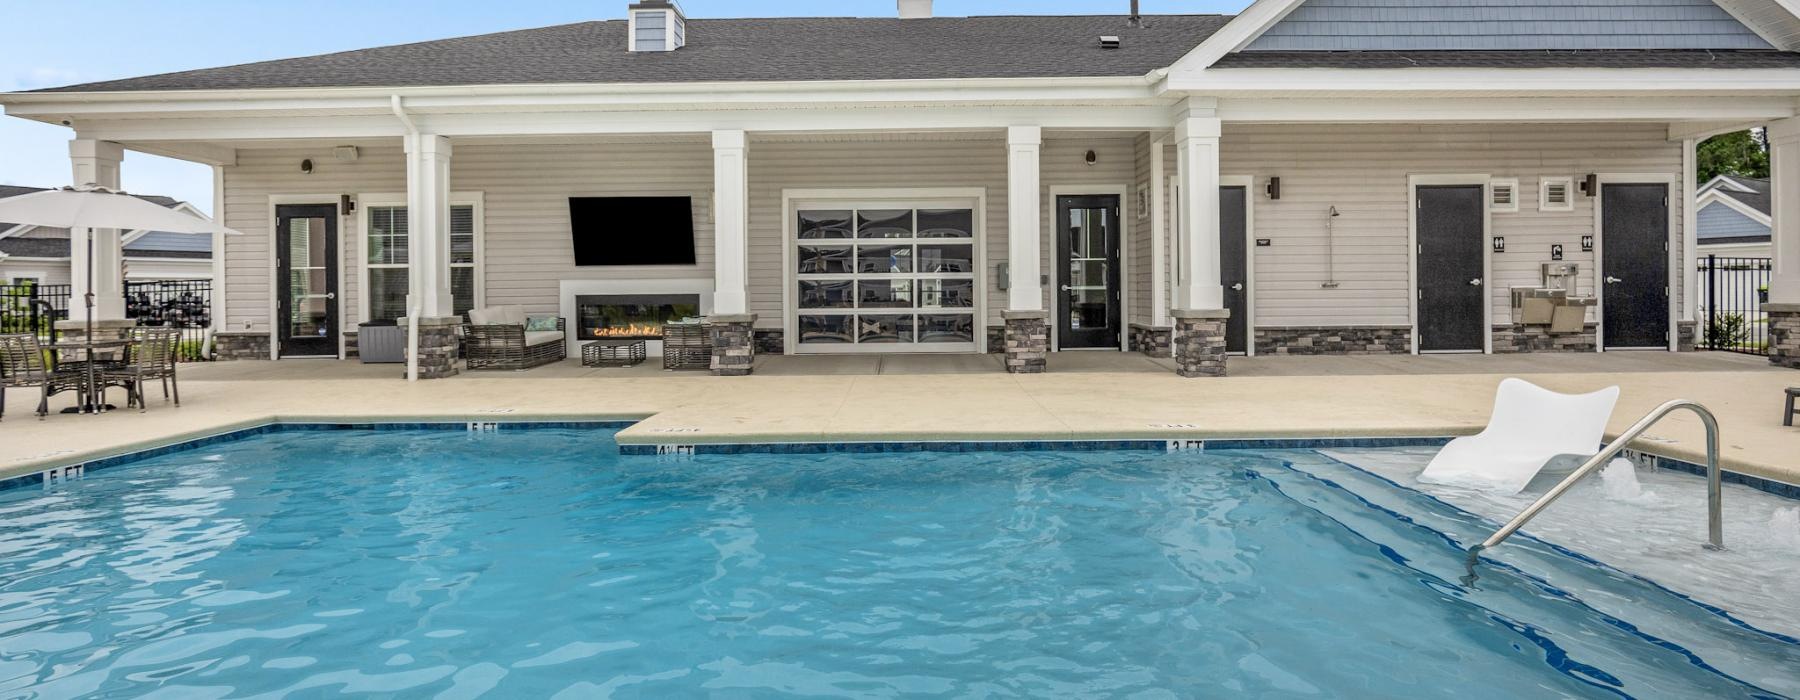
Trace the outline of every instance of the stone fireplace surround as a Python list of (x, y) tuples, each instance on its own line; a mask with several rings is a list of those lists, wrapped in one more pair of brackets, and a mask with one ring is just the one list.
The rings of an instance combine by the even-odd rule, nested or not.
[[(560, 316), (566, 319), (570, 330), (566, 342), (571, 357), (579, 357), (580, 345), (590, 339), (578, 338), (579, 310), (576, 297), (598, 295), (655, 295), (698, 294), (701, 316), (712, 315), (713, 280), (709, 278), (691, 278), (687, 279), (620, 279), (598, 280), (561, 280), (559, 284)], [(661, 352), (661, 341), (648, 340), (647, 350), (654, 355)]]

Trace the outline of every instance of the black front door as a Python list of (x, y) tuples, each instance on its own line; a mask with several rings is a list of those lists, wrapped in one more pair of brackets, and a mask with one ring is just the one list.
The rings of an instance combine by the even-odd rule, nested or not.
[(1418, 342), (1419, 351), (1483, 351), (1485, 335), (1483, 306), (1485, 302), (1484, 257), (1484, 187), (1478, 185), (1418, 186), (1416, 196)]
[(1220, 224), (1219, 255), (1225, 307), (1230, 313), (1227, 323), (1226, 352), (1239, 353), (1246, 352), (1249, 330), (1247, 295), (1248, 286), (1247, 259), (1245, 243), (1247, 222), (1247, 188), (1240, 186), (1227, 186), (1220, 189)]
[(1662, 184), (1607, 184), (1602, 186), (1603, 241), (1602, 304), (1604, 342), (1607, 348), (1666, 348), (1668, 343), (1669, 311), (1667, 256), (1668, 222), (1667, 186)]
[(339, 319), (337, 297), (337, 211), (335, 205), (281, 205), (276, 208), (277, 281), (278, 315), (276, 320), (280, 355), (286, 357), (337, 356), (339, 352)]
[(1060, 349), (1120, 348), (1122, 336), (1120, 299), (1119, 251), (1120, 247), (1119, 196), (1062, 196), (1057, 198), (1059, 287), (1056, 322)]

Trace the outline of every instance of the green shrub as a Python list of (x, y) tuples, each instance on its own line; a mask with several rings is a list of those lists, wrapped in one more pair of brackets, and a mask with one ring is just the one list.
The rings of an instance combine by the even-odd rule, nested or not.
[(1706, 331), (1706, 343), (1709, 348), (1735, 347), (1744, 342), (1748, 335), (1748, 325), (1744, 317), (1738, 313), (1720, 315), (1710, 323)]

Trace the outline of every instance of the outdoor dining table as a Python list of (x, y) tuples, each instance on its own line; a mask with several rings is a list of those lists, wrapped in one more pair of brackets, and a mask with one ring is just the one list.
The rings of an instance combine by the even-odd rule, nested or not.
[(114, 406), (99, 403), (100, 387), (95, 358), (97, 352), (109, 350), (119, 350), (129, 347), (132, 341), (128, 339), (112, 339), (70, 340), (66, 339), (61, 342), (41, 345), (43, 349), (58, 352), (58, 367), (67, 364), (60, 360), (62, 352), (80, 352), (85, 359), (81, 361), (84, 371), (85, 398), (83, 404), (62, 410), (63, 413), (91, 413), (95, 414), (114, 409)]

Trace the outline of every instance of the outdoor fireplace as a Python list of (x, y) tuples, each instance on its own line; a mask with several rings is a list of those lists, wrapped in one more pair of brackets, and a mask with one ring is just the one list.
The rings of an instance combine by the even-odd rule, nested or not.
[(662, 339), (662, 324), (701, 315), (699, 294), (620, 294), (616, 295), (576, 295), (577, 340), (643, 339), (650, 340)]

